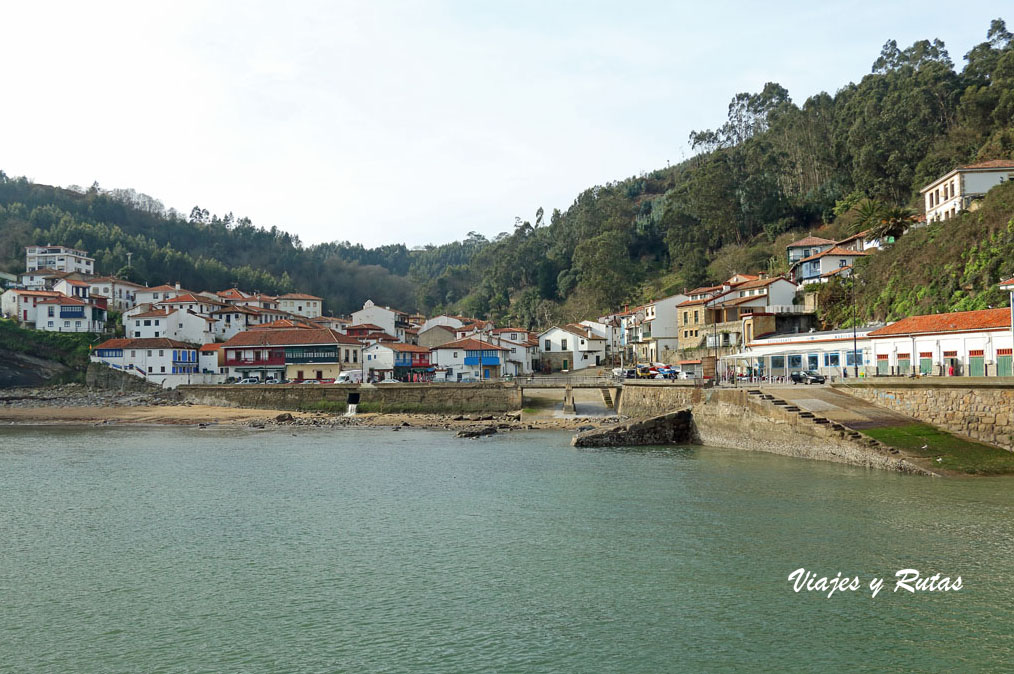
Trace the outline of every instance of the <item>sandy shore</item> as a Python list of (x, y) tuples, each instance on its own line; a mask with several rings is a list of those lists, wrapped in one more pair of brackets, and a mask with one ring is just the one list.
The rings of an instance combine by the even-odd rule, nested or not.
[(571, 430), (584, 426), (601, 424), (605, 420), (582, 418), (520, 420), (514, 415), (361, 414), (352, 418), (314, 413), (292, 412), (281, 410), (252, 409), (198, 405), (106, 406), (69, 406), (26, 406), (16, 407), (0, 406), (0, 424), (46, 424), (87, 425), (105, 424), (216, 425), (251, 426), (284, 425), (364, 427), (417, 427), (455, 430), (494, 425), (503, 430), (550, 429)]

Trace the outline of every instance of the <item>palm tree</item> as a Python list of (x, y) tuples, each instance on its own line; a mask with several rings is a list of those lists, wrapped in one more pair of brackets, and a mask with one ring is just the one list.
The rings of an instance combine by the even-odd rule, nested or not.
[(914, 221), (914, 213), (908, 207), (891, 206), (877, 200), (866, 198), (855, 205), (854, 210), (856, 217), (853, 227), (856, 232), (865, 232), (867, 240), (878, 239), (883, 242), (900, 237)]

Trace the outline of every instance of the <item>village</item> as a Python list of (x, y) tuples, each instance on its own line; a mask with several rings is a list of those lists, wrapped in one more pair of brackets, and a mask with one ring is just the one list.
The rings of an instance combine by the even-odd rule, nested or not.
[[(465, 382), (494, 381), (562, 372), (626, 378), (690, 379), (713, 383), (749, 381), (812, 383), (871, 376), (1012, 377), (1014, 313), (1010, 307), (902, 318), (892, 323), (818, 331), (817, 290), (833, 278), (851, 279), (857, 261), (891, 244), (861, 232), (837, 241), (808, 235), (786, 246), (788, 274), (738, 273), (723, 281), (578, 322), (553, 326), (538, 333), (516, 326), (497, 326), (485, 319), (453, 315), (424, 316), (367, 301), (349, 316), (327, 316), (321, 297), (299, 293), (271, 296), (247, 289), (197, 290), (184, 288), (177, 282), (150, 287), (95, 273), (95, 262), (85, 251), (58, 245), (27, 246), (25, 272), (2, 278), (7, 288), (0, 299), (3, 316), (35, 330), (118, 335), (93, 344), (91, 360), (171, 389), (181, 384)], [(1014, 176), (1014, 162), (992, 161), (954, 169), (922, 189), (925, 212), (912, 227), (948, 220), (974, 207), (987, 191)], [(1014, 278), (999, 285), (1014, 301)], [(110, 322), (110, 314), (119, 315), (120, 326)]]

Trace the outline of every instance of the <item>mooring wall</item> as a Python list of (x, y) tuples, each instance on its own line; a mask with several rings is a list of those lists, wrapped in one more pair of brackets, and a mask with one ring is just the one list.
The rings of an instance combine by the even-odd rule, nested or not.
[(521, 389), (513, 384), (454, 383), (444, 384), (410, 384), (406, 383), (370, 386), (285, 384), (265, 385), (187, 385), (178, 387), (186, 401), (201, 404), (267, 409), (343, 411), (351, 394), (359, 393), (359, 411), (366, 412), (464, 413), (469, 412), (500, 413), (521, 409)]
[(857, 440), (827, 424), (817, 424), (750, 394), (744, 389), (712, 389), (649, 380), (644, 382), (627, 382), (621, 397), (621, 414), (634, 417), (659, 417), (689, 407), (692, 414), (696, 438), (704, 445), (752, 451), (761, 451), (794, 457), (829, 461), (867, 467), (917, 473), (929, 472), (870, 444), (864, 439)]
[(835, 389), (949, 431), (1014, 451), (1014, 378), (943, 377), (908, 379), (897, 377), (873, 377), (863, 381), (834, 384)]

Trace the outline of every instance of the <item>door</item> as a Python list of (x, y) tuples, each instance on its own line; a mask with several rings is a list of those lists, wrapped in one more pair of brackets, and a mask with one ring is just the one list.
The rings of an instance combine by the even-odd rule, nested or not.
[(1014, 376), (1012, 372), (1014, 369), (1014, 355), (1012, 355), (1012, 349), (998, 349), (997, 366), (997, 376), (1008, 377)]
[(969, 358), (969, 376), (978, 377), (985, 376), (984, 365), (984, 354), (981, 352), (973, 352)]
[(565, 360), (564, 358), (562, 368), (564, 370), (568, 370), (569, 368), (569, 362), (566, 358)]
[(899, 374), (908, 374), (910, 366), (910, 359), (906, 358), (898, 358), (898, 370)]
[(889, 374), (889, 363), (888, 356), (885, 354), (877, 356), (877, 374), (881, 376)]
[(921, 375), (930, 375), (932, 371), (932, 353), (921, 353), (919, 363), (919, 371)]
[(491, 369), (489, 368), (483, 368), (483, 379), (490, 379), (492, 375), (491, 373)]

